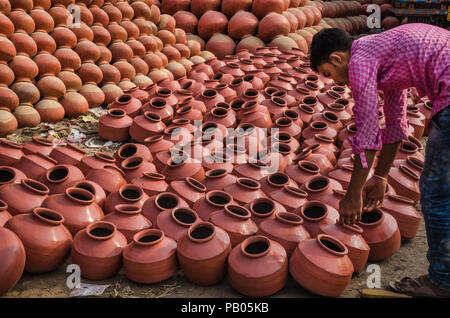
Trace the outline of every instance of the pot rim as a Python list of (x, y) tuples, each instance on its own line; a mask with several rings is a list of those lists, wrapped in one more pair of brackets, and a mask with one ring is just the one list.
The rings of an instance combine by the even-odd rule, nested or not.
[[(144, 165), (145, 161), (145, 160), (143, 157), (134, 155), (136, 156), (133, 156), (126, 158), (128, 159), (123, 160), (121, 164), (121, 168), (125, 170), (135, 170), (140, 168)], [(139, 162), (138, 163), (137, 165), (132, 167), (128, 167), (128, 164), (133, 163), (135, 162)]]
[[(334, 255), (339, 256), (344, 256), (348, 254), (348, 248), (339, 240), (329, 235), (324, 234), (321, 234), (317, 235), (316, 241), (319, 245), (322, 248), (327, 252)], [(338, 246), (342, 251), (340, 252), (333, 250), (325, 245), (323, 242), (324, 240), (332, 243)]]
[[(212, 190), (214, 191), (210, 191), (206, 194), (205, 198), (208, 203), (209, 204), (214, 206), (217, 207), (223, 208), (224, 206), (233, 202), (233, 198), (232, 195), (224, 191), (220, 190)], [(220, 197), (225, 198), (228, 200), (228, 203), (222, 204), (211, 201), (211, 198), (212, 196), (216, 196)]]
[[(224, 208), (225, 214), (229, 215), (229, 216), (243, 220), (247, 220), (251, 218), (251, 213), (248, 209), (243, 206), (238, 205), (235, 203), (229, 203), (224, 206)], [(235, 212), (235, 211), (239, 211), (245, 213), (245, 215), (241, 215), (241, 214)]]
[(102, 152), (94, 152), (94, 156), (100, 160), (105, 161), (109, 163), (115, 163), (116, 161), (116, 159), (112, 156), (106, 153)]
[(368, 213), (376, 213), (380, 215), (380, 219), (375, 222), (371, 223), (365, 223), (360, 220), (358, 222), (358, 226), (359, 224), (362, 228), (367, 227), (374, 227), (380, 224), (384, 221), (384, 214), (381, 209), (375, 209), (369, 212), (365, 212)]
[[(300, 214), (303, 219), (312, 222), (319, 222), (326, 218), (328, 214), (328, 206), (322, 202), (317, 200), (311, 200), (302, 205), (300, 209)], [(308, 217), (308, 216), (303, 212), (308, 208), (312, 206), (317, 206), (323, 209), (324, 211), (323, 215), (319, 217), (315, 218)]]
[[(199, 218), (198, 215), (193, 209), (184, 207), (176, 207), (178, 208), (174, 208), (170, 213), (172, 218), (174, 222), (184, 227), (189, 227), (197, 222), (198, 222)], [(182, 220), (177, 219), (175, 215), (178, 212), (184, 212), (194, 217), (194, 221), (191, 223), (187, 223), (180, 221)]]
[(186, 183), (192, 188), (199, 192), (207, 193), (207, 189), (205, 185), (199, 181), (192, 177), (186, 177), (185, 180)]
[(261, 188), (261, 184), (257, 181), (250, 178), (242, 177), (240, 179), (239, 177), (236, 181), (240, 186), (249, 190), (253, 190), (253, 191), (257, 190)]
[[(52, 183), (55, 184), (66, 182), (69, 177), (69, 168), (64, 164), (60, 164), (62, 165), (58, 165), (54, 166), (47, 170), (46, 174), (45, 172), (45, 177), (47, 181)], [(61, 179), (55, 180), (50, 178), (50, 174), (57, 170), (62, 170), (66, 171), (66, 176)]]
[[(280, 211), (275, 214), (275, 217), (278, 221), (288, 225), (297, 226), (304, 224), (302, 223), (304, 222), (302, 217), (294, 213), (284, 211)], [(298, 219), (296, 220), (293, 219)]]
[(36, 180), (27, 178), (28, 179), (22, 179), (21, 181), (21, 185), (26, 187), (29, 190), (38, 194), (43, 195), (48, 195), (50, 192), (49, 188), (44, 184)]
[(171, 210), (171, 209), (166, 209), (161, 206), (158, 201), (163, 197), (169, 197), (177, 202), (176, 206), (173, 208), (172, 209), (173, 209), (180, 206), (181, 201), (179, 197), (173, 193), (169, 192), (160, 192), (155, 198), (154, 203), (158, 209), (162, 210), (160, 211)]
[(314, 174), (318, 174), (320, 172), (320, 168), (316, 164), (311, 161), (307, 160), (299, 160), (297, 164), (299, 169), (300, 169), (308, 173)]
[(14, 183), (14, 182), (17, 178), (17, 173), (15, 169), (9, 166), (0, 166), (0, 171), (7, 171), (11, 173), (12, 175), (12, 177), (10, 181), (4, 181), (0, 182), (0, 185), (8, 184), (10, 183)]
[(114, 210), (118, 213), (120, 213), (130, 215), (140, 214), (142, 212), (142, 208), (136, 205), (130, 204), (118, 204), (114, 206)]
[[(317, 176), (310, 179), (305, 186), (306, 190), (314, 193), (323, 191), (329, 188), (330, 184), (330, 179), (324, 176)], [(327, 185), (322, 188), (318, 189), (312, 189), (310, 188), (310, 184), (317, 180), (321, 180), (326, 181)]]
[[(196, 243), (204, 243), (213, 239), (216, 234), (216, 228), (212, 223), (204, 221), (201, 221), (197, 223), (190, 226), (188, 230), (188, 239), (193, 242)], [(204, 238), (200, 239), (192, 237), (192, 232), (201, 227), (206, 227), (212, 229), (212, 233), (208, 236)]]
[[(85, 230), (87, 235), (92, 239), (97, 240), (107, 240), (111, 238), (117, 233), (117, 229), (116, 225), (110, 222), (104, 221), (97, 221), (93, 223), (92, 223), (87, 226)], [(113, 232), (110, 235), (106, 236), (96, 236), (91, 233), (92, 229), (93, 230), (97, 228), (105, 228)]]
[(420, 179), (417, 173), (416, 173), (410, 168), (405, 165), (401, 164), (399, 168), (402, 172), (412, 179), (415, 179), (413, 180), (418, 181)]
[[(264, 218), (268, 217), (274, 214), (276, 209), (275, 202), (274, 200), (267, 198), (258, 198), (249, 203), (249, 210), (251, 214), (257, 217)], [(255, 210), (255, 205), (262, 202), (264, 202), (270, 204), (272, 207), (271, 211), (267, 213), (260, 213)]]
[[(47, 208), (40, 207), (38, 208), (33, 209), (32, 213), (34, 217), (35, 217), (41, 221), (51, 225), (55, 225), (55, 226), (63, 224), (65, 221), (64, 217), (62, 214), (55, 210)], [(47, 218), (42, 215), (40, 215), (44, 213), (48, 215), (53, 216), (53, 218), (56, 218), (56, 220), (54, 219)]]
[[(141, 200), (143, 198), (144, 194), (143, 188), (139, 186), (134, 184), (123, 184), (119, 189), (118, 193), (121, 198), (126, 201), (133, 202), (137, 202)], [(127, 190), (130, 190), (135, 191), (139, 193), (139, 197), (135, 199), (128, 198), (123, 195), (123, 192)]]
[[(151, 229), (145, 229), (138, 232), (133, 235), (133, 243), (139, 246), (145, 247), (146, 246), (151, 246), (156, 245), (162, 241), (165, 237), (165, 235), (163, 231), (159, 229), (153, 228), (149, 228)], [(141, 239), (146, 236), (156, 236), (160, 237), (156, 240), (148, 242), (144, 242), (138, 241)]]
[[(272, 246), (272, 242), (265, 236), (261, 235), (256, 235), (248, 238), (243, 241), (240, 246), (241, 252), (244, 256), (251, 258), (258, 258), (262, 257), (266, 255), (270, 252)], [(249, 253), (245, 250), (248, 246), (249, 245), (253, 243), (257, 243), (258, 242), (263, 242), (267, 244), (267, 250), (266, 248), (263, 252), (256, 254), (251, 254)]]

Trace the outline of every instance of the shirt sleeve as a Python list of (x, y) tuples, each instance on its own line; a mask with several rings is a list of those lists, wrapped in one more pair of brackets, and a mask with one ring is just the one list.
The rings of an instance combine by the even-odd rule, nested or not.
[(384, 91), (384, 103), (383, 107), (385, 118), (385, 129), (382, 130), (382, 144), (391, 144), (402, 140), (407, 138), (409, 134), (408, 127), (409, 126), (408, 121), (406, 117), (406, 110), (407, 90), (392, 90), (388, 91)]
[(352, 148), (354, 154), (360, 154), (363, 167), (367, 167), (367, 162), (365, 156), (364, 150), (380, 150), (382, 146), (381, 135), (381, 129), (379, 124), (378, 107), (378, 85), (377, 81), (378, 65), (377, 61), (369, 58), (354, 58), (349, 65), (349, 83), (351, 87), (355, 104), (353, 108), (354, 118), (357, 131), (356, 135), (349, 137)]

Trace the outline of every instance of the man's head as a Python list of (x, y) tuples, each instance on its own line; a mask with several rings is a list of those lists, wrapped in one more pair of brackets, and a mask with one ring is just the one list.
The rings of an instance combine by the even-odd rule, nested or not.
[(312, 69), (327, 77), (331, 77), (337, 85), (343, 85), (348, 84), (348, 64), (350, 60), (350, 51), (353, 40), (349, 33), (336, 28), (332, 28), (322, 30), (314, 35), (310, 49), (310, 60)]

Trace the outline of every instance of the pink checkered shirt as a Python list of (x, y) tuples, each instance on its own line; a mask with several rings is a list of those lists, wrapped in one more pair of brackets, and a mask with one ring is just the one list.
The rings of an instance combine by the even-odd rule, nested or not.
[[(420, 96), (427, 96), (433, 104), (431, 117), (450, 104), (450, 31), (430, 25), (418, 23), (414, 24), (406, 24), (378, 34), (366, 36), (354, 41), (351, 50), (351, 56), (349, 66), (349, 81), (355, 102), (353, 110), (357, 133), (351, 140), (353, 153), (358, 154), (366, 149), (379, 150), (383, 144), (389, 144), (405, 139), (408, 135), (408, 122), (406, 118), (406, 108), (407, 88), (416, 87)], [(384, 103), (383, 107), (386, 123), (386, 129), (381, 129), (379, 125), (378, 108), (378, 90), (382, 90), (384, 94)], [(361, 155), (364, 162), (365, 155)]]

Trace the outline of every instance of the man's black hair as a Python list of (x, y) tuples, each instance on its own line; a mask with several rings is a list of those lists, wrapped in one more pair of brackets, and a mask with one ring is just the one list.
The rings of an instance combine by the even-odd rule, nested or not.
[(311, 68), (317, 72), (317, 67), (326, 62), (330, 62), (329, 55), (333, 52), (337, 51), (342, 52), (350, 51), (353, 39), (349, 33), (340, 29), (336, 28), (330, 28), (328, 29), (324, 29), (314, 35), (311, 45), (310, 50), (310, 60)]

